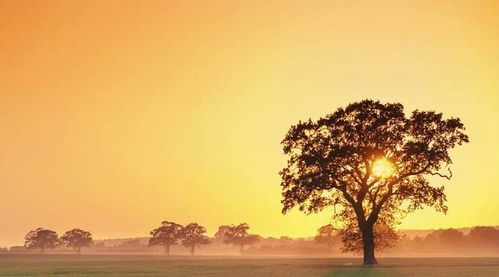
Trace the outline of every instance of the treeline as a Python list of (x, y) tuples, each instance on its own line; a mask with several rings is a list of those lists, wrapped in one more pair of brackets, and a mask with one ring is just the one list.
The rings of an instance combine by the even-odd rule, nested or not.
[(411, 238), (404, 236), (400, 238), (395, 247), (387, 251), (390, 253), (407, 253), (431, 255), (434, 254), (477, 255), (499, 255), (499, 230), (494, 227), (486, 226), (478, 226), (472, 228), (466, 233), (456, 229), (445, 229), (433, 231), (425, 236), (415, 236)]
[[(442, 256), (499, 256), (499, 229), (489, 226), (476, 226), (463, 231), (451, 228), (431, 231), (424, 235), (409, 236), (409, 233), (399, 232), (395, 234), (389, 231), (384, 231), (378, 232), (377, 242), (378, 247), (377, 252), (382, 255), (391, 256), (423, 256), (427, 255)], [(351, 255), (347, 253), (361, 254), (357, 251), (353, 251), (351, 245), (345, 245), (344, 240), (345, 231), (333, 228), (331, 225), (325, 225), (318, 229), (316, 237), (310, 238), (302, 238), (294, 239), (286, 237), (262, 239), (259, 244), (247, 249), (246, 254), (261, 255), (325, 255), (336, 256)]]
[[(191, 223), (184, 226), (174, 222), (164, 220), (158, 228), (153, 229), (150, 233), (151, 237), (147, 239), (147, 247), (161, 247), (166, 255), (170, 255), (170, 248), (175, 245), (181, 245), (186, 248), (188, 248), (191, 255), (195, 255), (195, 250), (201, 246), (210, 244), (214, 241), (221, 241), (225, 244), (230, 244), (238, 247), (241, 254), (245, 246), (253, 244), (259, 241), (260, 236), (248, 233), (249, 225), (245, 223), (234, 225), (221, 225), (214, 239), (206, 236), (206, 228), (196, 223)], [(120, 253), (123, 250), (132, 252), (144, 250), (145, 244), (138, 239), (128, 240), (118, 245), (112, 247), (106, 246), (104, 242), (95, 243), (90, 232), (76, 228), (66, 232), (60, 238), (54, 230), (38, 228), (27, 233), (25, 237), (25, 242), (23, 247), (0, 248), (0, 252), (22, 252), (30, 250), (38, 250), (43, 254), (48, 249), (64, 250), (71, 249), (80, 254), (82, 248), (91, 248), (92, 251), (103, 252), (107, 250), (113, 250)]]
[[(319, 228), (315, 237), (294, 239), (287, 237), (274, 238), (270, 237), (266, 238), (249, 233), (249, 225), (245, 223), (234, 225), (220, 225), (214, 237), (206, 237), (206, 228), (196, 223), (191, 223), (184, 226), (171, 221), (165, 221), (150, 232), (150, 237), (131, 239), (124, 239), (93, 241), (91, 232), (78, 229), (69, 230), (60, 237), (53, 231), (39, 228), (28, 233), (25, 238), (25, 245), (21, 247), (12, 247), (8, 249), (0, 249), (1, 252), (24, 252), (36, 249), (43, 253), (48, 249), (59, 252), (72, 251), (79, 253), (83, 247), (88, 253), (160, 253), (176, 255), (195, 254), (197, 249), (201, 250), (203, 255), (217, 255), (221, 254), (232, 255), (242, 254), (247, 255), (316, 255), (341, 256), (346, 255), (344, 250), (352, 250), (351, 245), (346, 247), (342, 236), (346, 234), (330, 225), (326, 225)], [(453, 229), (442, 229), (414, 236), (400, 232), (396, 234), (384, 232), (378, 232), (378, 245), (382, 245), (377, 251), (387, 255), (458, 255), (463, 256), (484, 255), (499, 256), (499, 230), (494, 227), (474, 227), (464, 231)]]

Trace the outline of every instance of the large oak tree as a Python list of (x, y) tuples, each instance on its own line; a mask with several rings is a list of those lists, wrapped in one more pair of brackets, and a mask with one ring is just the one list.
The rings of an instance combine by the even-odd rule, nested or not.
[(301, 210), (309, 213), (318, 212), (329, 206), (336, 206), (335, 216), (347, 226), (351, 226), (352, 218), (362, 237), (364, 264), (376, 264), (375, 251), (374, 226), (379, 220), (384, 224), (394, 224), (397, 220), (397, 215), (402, 215), (425, 206), (433, 206), (438, 211), (446, 212), (444, 187), (431, 185), (428, 176), (437, 176), (451, 179), (452, 173), (448, 167), (452, 162), (448, 150), (469, 140), (464, 131), (464, 127), (459, 118), (444, 118), (440, 112), (415, 110), (409, 116), (405, 115), (402, 104), (390, 103), (385, 104), (371, 100), (364, 100), (349, 105), (316, 121), (301, 122), (291, 127), (282, 143), (284, 152), (288, 158), (287, 166), (281, 171), (283, 195), (283, 214), (296, 206)]

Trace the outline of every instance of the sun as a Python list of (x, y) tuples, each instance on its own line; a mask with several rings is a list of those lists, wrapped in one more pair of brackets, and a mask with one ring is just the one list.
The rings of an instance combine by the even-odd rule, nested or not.
[(372, 171), (374, 175), (374, 176), (382, 178), (387, 178), (391, 176), (394, 172), (394, 168), (392, 163), (385, 158), (383, 158), (375, 161), (372, 166)]

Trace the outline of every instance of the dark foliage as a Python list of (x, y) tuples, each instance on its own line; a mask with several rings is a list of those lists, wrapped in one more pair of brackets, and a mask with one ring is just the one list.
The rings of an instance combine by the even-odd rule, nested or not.
[(192, 255), (195, 253), (195, 248), (205, 244), (209, 244), (210, 242), (209, 238), (205, 235), (206, 231), (206, 228), (195, 223), (190, 223), (182, 229), (181, 234), (181, 244), (186, 247), (189, 247)]
[(60, 239), (61, 244), (74, 249), (79, 253), (81, 252), (81, 248), (91, 246), (93, 242), (92, 235), (90, 232), (76, 228), (66, 232)]
[(238, 224), (240, 225), (220, 226), (218, 231), (224, 233), (218, 234), (223, 236), (223, 243), (236, 245), (240, 247), (241, 254), (245, 246), (253, 244), (259, 241), (260, 239), (259, 235), (250, 234), (248, 233), (249, 225), (245, 223)]
[(152, 236), (149, 240), (149, 246), (160, 245), (164, 246), (166, 256), (170, 254), (170, 246), (177, 244), (180, 239), (182, 235), (182, 230), (183, 226), (174, 222), (163, 221), (161, 226), (151, 231), (150, 234)]
[(51, 230), (40, 228), (36, 229), (31, 231), (26, 234), (24, 247), (28, 249), (40, 249), (40, 253), (44, 253), (45, 249), (58, 247), (59, 241), (57, 233)]
[(326, 245), (329, 253), (331, 250), (334, 244), (337, 243), (338, 239), (338, 229), (334, 228), (332, 224), (328, 224), (321, 227), (317, 230), (317, 234), (314, 238), (314, 241), (320, 244)]
[[(288, 164), (281, 172), (283, 195), (283, 214), (296, 206), (302, 211), (309, 213), (318, 212), (332, 205), (337, 207), (336, 219), (346, 226), (356, 226), (362, 235), (364, 254), (364, 263), (369, 264), (377, 263), (374, 254), (374, 226), (380, 217), (385, 216), (384, 223), (390, 225), (395, 223), (398, 216), (426, 206), (432, 206), (438, 211), (446, 212), (444, 186), (437, 187), (430, 184), (428, 177), (434, 175), (450, 179), (453, 173), (442, 173), (452, 162), (448, 150), (469, 140), (464, 132), (464, 126), (458, 118), (444, 119), (441, 113), (414, 110), (410, 116), (405, 115), (401, 104), (383, 104), (378, 101), (366, 100), (348, 105), (316, 121), (299, 122), (291, 128), (282, 142), (284, 152), (288, 157)], [(375, 174), (373, 167), (378, 161), (383, 161), (392, 168), (390, 174), (385, 176)], [(351, 214), (355, 215), (353, 225)]]

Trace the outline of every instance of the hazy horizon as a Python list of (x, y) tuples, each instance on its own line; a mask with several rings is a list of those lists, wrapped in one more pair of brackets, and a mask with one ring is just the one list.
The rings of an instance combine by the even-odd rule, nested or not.
[(324, 1), (290, 3), (286, 1), (225, 1), (192, 3), (179, 1), (58, 1), (0, 1), (0, 147), (2, 155), (0, 162), (0, 245), (19, 245), (28, 231), (38, 227), (53, 229), (60, 233), (76, 227), (90, 231), (98, 238), (145, 236), (165, 219), (184, 224), (196, 222), (206, 227), (211, 236), (221, 224), (249, 223), (251, 232), (265, 236), (287, 235), (293, 237), (313, 236), (319, 226), (329, 223), (332, 210), (308, 216), (296, 211), (282, 216), (280, 175), (286, 160), (280, 144), (290, 126), (301, 120), (316, 119), (350, 103), (368, 98), (403, 103), (407, 115), (415, 109), (442, 112), (445, 117), (460, 117), (472, 142), (452, 151), (452, 179), (435, 178), (435, 184), (445, 185), (449, 209), (447, 216), (428, 207), (409, 215), (402, 222), (401, 229), (431, 229), (499, 225), (499, 171), (494, 170), (499, 163), (499, 108), (499, 31), (498, 2), (482, 0), (478, 1), (358, 2)]
[[(404, 234), (417, 233), (421, 232), (425, 233), (433, 231), (449, 229), (454, 229), (459, 230), (466, 229), (466, 234), (472, 227), (483, 227), (481, 224), (476, 226), (469, 226), (455, 227), (441, 228), (419, 229), (400, 229), (396, 230)], [(102, 237), (98, 234), (93, 233), (92, 230), (90, 230), (92, 234), (93, 238), (96, 242), (106, 240), (129, 240), (139, 238), (150, 238), (149, 230), (145, 231), (143, 235), (133, 236), (126, 236), (118, 237), (116, 236)], [(262, 238), (277, 238), (288, 237), (292, 239), (308, 239), (313, 238), (317, 233), (317, 229), (321, 226), (317, 226), (317, 227), (314, 231), (307, 235), (300, 236), (296, 236), (285, 234), (279, 234), (272, 236), (263, 235)], [(17, 243), (5, 244), (0, 245), (0, 247), (4, 247), (21, 246), (24, 244), (24, 233), (22, 237)], [(65, 229), (57, 230), (48, 226), (38, 226), (31, 229), (34, 229), (39, 227), (54, 230), (59, 236), (70, 229)], [(218, 228), (212, 230), (208, 229), (206, 233), (208, 237), (213, 238), (218, 230)], [(484, 227), (489, 227), (499, 228), (499, 226), (489, 225)], [(254, 232), (250, 230), (254, 234), (261, 235)], [(412, 238), (410, 234), (409, 237)]]

